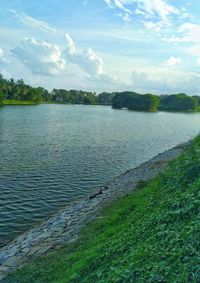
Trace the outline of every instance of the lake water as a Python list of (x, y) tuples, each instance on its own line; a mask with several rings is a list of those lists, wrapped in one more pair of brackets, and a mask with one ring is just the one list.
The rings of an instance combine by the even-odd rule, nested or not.
[(101, 185), (127, 170), (134, 167), (151, 158), (157, 154), (166, 150), (193, 137), (200, 132), (200, 113), (191, 114), (181, 113), (150, 113), (115, 110), (109, 107), (97, 106), (43, 105), (37, 106), (8, 106), (0, 109), (0, 246), (5, 244), (16, 236), (44, 219), (72, 201), (89, 194)]

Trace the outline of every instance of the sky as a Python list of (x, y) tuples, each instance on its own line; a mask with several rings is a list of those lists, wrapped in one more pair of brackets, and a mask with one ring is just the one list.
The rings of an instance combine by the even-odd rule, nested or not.
[(164, 94), (184, 92), (190, 95), (200, 95), (200, 1), (194, 0), (65, 0), (12, 0), (0, 0), (0, 73), (6, 78), (22, 79), (27, 83), (34, 86), (42, 86), (50, 90), (54, 88), (75, 89), (80, 89), (98, 92), (107, 91), (124, 91), (129, 90), (144, 93)]

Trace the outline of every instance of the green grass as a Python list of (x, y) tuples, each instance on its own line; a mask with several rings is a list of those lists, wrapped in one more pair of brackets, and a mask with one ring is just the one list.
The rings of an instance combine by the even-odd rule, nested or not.
[(3, 105), (35, 105), (36, 103), (32, 101), (27, 101), (13, 100), (4, 100), (3, 103)]
[(149, 183), (141, 182), (138, 190), (114, 202), (102, 211), (101, 216), (97, 220), (86, 227), (78, 241), (48, 255), (29, 263), (8, 278), (5, 282), (23, 283), (46, 282), (73, 283), (77, 282), (86, 283), (108, 283), (117, 282), (122, 283), (139, 282), (143, 283), (150, 282), (155, 283), (160, 282), (165, 283), (200, 282), (200, 156), (200, 136), (194, 140), (192, 145), (177, 159), (173, 161), (165, 172)]

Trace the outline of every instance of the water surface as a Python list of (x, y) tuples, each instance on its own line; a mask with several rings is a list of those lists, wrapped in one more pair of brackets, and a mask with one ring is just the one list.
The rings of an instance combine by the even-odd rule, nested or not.
[(178, 144), (186, 141), (200, 132), (200, 114), (196, 113), (191, 114), (183, 113), (150, 113), (115, 110), (109, 107), (97, 106), (44, 105), (37, 106), (8, 106), (0, 109), (0, 247), (16, 236), (57, 211), (71, 201), (90, 194), (94, 189), (127, 170), (136, 166), (158, 154)]

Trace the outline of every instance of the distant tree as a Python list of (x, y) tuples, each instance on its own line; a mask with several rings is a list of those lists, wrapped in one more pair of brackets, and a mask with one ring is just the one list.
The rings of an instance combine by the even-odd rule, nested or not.
[(131, 110), (144, 111), (151, 111), (153, 112), (158, 110), (169, 111), (200, 111), (200, 96), (195, 96), (191, 97), (183, 93), (168, 95), (164, 95), (158, 96), (150, 94), (145, 94), (143, 95), (132, 91), (118, 92), (111, 92), (113, 93), (103, 92), (98, 95), (94, 92), (90, 92), (81, 90), (75, 90), (55, 89), (51, 92), (41, 87), (33, 87), (27, 84), (22, 79), (15, 81), (12, 77), (10, 80), (6, 79), (0, 74), (0, 104), (2, 105), (4, 99), (7, 100), (31, 101), (36, 104), (43, 102), (51, 102), (69, 104), (84, 104), (93, 105), (97, 104), (104, 105), (112, 105), (113, 108), (126, 108)]
[(156, 96), (157, 95), (148, 94), (145, 96), (149, 96), (150, 100), (150, 102), (149, 111), (154, 112), (158, 111), (160, 103), (160, 97)]
[(88, 93), (84, 96), (83, 103), (85, 104), (92, 105), (96, 105), (97, 103), (97, 98), (95, 94), (93, 93)]
[(97, 98), (96, 93), (83, 91), (81, 90), (71, 90), (57, 89), (53, 89), (52, 96), (52, 100), (56, 102), (70, 104), (93, 104), (91, 105), (97, 104)]
[(4, 105), (3, 104), (4, 99), (4, 95), (3, 92), (0, 91), (0, 106)]
[(124, 93), (115, 93), (115, 94), (112, 100), (112, 107), (114, 108), (118, 108), (118, 109), (122, 108), (127, 107), (127, 105), (126, 100), (129, 94), (126, 92), (122, 92)]
[(12, 79), (8, 80), (4, 79), (2, 75), (0, 75), (0, 90), (3, 94), (5, 99), (12, 100), (27, 101), (29, 100), (35, 103), (40, 103), (43, 101), (47, 101), (52, 100), (52, 97), (49, 92), (45, 89), (41, 87), (35, 88), (28, 85), (24, 83), (23, 79), (15, 81), (16, 80)]
[(130, 110), (145, 111), (149, 111), (154, 112), (158, 110), (158, 108), (160, 101), (159, 97), (151, 94), (147, 94), (143, 95), (133, 92), (120, 92), (122, 93), (117, 93), (114, 97), (112, 101), (113, 102), (112, 104), (113, 108), (127, 108)]
[(196, 98), (194, 97), (189, 96), (184, 93), (178, 93), (180, 94), (166, 95), (160, 97), (160, 101), (161, 101), (159, 109), (161, 110), (168, 111), (195, 111), (197, 110), (198, 102)]
[(113, 99), (116, 94), (117, 93), (111, 92), (113, 93), (102, 92), (104, 93), (100, 93), (97, 98), (98, 104), (103, 105), (112, 105), (112, 101)]

